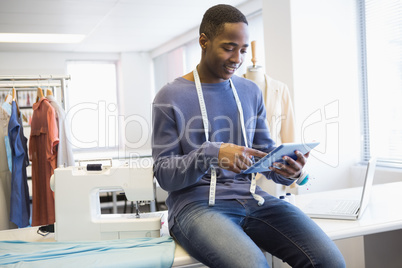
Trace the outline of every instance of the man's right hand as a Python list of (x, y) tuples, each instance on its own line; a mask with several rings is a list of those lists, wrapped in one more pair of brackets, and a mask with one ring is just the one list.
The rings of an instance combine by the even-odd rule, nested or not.
[(239, 174), (241, 170), (245, 170), (253, 164), (252, 160), (252, 156), (260, 158), (264, 157), (267, 153), (250, 148), (229, 143), (222, 143), (219, 151), (218, 160), (219, 161), (218, 165), (222, 168)]

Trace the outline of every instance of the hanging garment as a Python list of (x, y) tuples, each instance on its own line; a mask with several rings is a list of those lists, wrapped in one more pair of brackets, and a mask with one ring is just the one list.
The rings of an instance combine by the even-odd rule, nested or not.
[(16, 224), (20, 228), (29, 226), (30, 212), (30, 204), (29, 191), (27, 181), (27, 177), (26, 168), (29, 164), (27, 153), (27, 140), (23, 133), (23, 128), (20, 116), (18, 115), (16, 103), (13, 100), (12, 105), (12, 111), (8, 126), (8, 133), (12, 154), (12, 176), (11, 183), (10, 216), (10, 220)]
[(70, 142), (70, 130), (64, 109), (58, 103), (53, 95), (47, 95), (46, 97), (54, 109), (56, 113), (56, 119), (58, 126), (59, 135), (59, 139), (57, 159), (57, 167), (64, 166), (66, 167), (75, 165), (73, 154)]
[[(4, 109), (0, 107), (0, 230), (4, 230), (8, 229), (15, 228), (15, 226), (10, 220), (10, 209), (11, 187), (11, 172), (9, 168), (7, 159), (6, 142), (5, 137), (9, 138), (8, 137), (8, 126), (10, 117), (8, 113)], [(9, 142), (7, 138), (8, 145), (9, 147)], [(11, 147), (10, 150), (11, 153)]]
[(50, 187), (50, 177), (53, 174), (57, 164), (57, 145), (59, 141), (55, 111), (46, 98), (41, 98), (38, 102), (33, 105), (33, 116), (31, 126), (31, 131), (29, 145), (29, 157), (32, 162), (32, 226), (37, 226), (42, 225), (53, 224), (55, 221), (54, 194)]
[[(294, 112), (291, 98), (288, 87), (285, 83), (273, 79), (265, 74), (266, 83), (265, 92), (265, 98), (264, 102), (266, 106), (268, 123), (271, 132), (271, 136), (275, 141), (277, 145), (284, 143), (288, 143), (295, 142), (295, 125)], [(284, 195), (286, 192), (286, 186), (280, 185), (274, 185), (272, 181), (264, 180), (259, 180), (258, 186), (264, 189), (270, 189), (269, 192), (275, 192), (279, 195)], [(295, 187), (296, 183), (294, 183), (288, 187), (292, 188)]]
[[(5, 134), (4, 139), (6, 152), (9, 170), (11, 173), (12, 169), (12, 155), (9, 138), (8, 135), (8, 127), (4, 130), (6, 131)], [(7, 102), (5, 102), (2, 104), (2, 108), (5, 113), (9, 115), (8, 116), (7, 122), (9, 122), (9, 118), (11, 115), (11, 104)], [(8, 126), (8, 123), (7, 124)]]
[(267, 75), (260, 71), (257, 73), (247, 72), (242, 76), (257, 83), (263, 94), (264, 102), (266, 109), (266, 113), (271, 137), (275, 142), (277, 146), (283, 143), (288, 143), (295, 142), (295, 124), (293, 107), (288, 87), (285, 83), (273, 79)]
[[(293, 107), (288, 87), (285, 83), (273, 79), (263, 72), (257, 73), (247, 73), (243, 75), (244, 77), (254, 81), (254, 79), (259, 81), (255, 81), (262, 91), (266, 110), (267, 119), (271, 137), (275, 142), (277, 146), (283, 143), (288, 143), (295, 142), (295, 123)], [(277, 196), (284, 195), (286, 192), (286, 186), (275, 184), (273, 181), (262, 179), (263, 175), (259, 174), (256, 177), (257, 181), (257, 185), (270, 194)], [(295, 184), (291, 184), (291, 188), (295, 187)], [(261, 81), (265, 80), (265, 83)]]
[(5, 101), (2, 105), (2, 107), (10, 116), (11, 114), (11, 109), (12, 111), (11, 107), (12, 108), (10, 103), (6, 102)]
[(273, 79), (267, 75), (265, 75), (266, 79), (265, 98), (264, 102), (265, 102), (267, 113), (267, 117), (272, 137), (278, 145), (282, 143), (286, 143), (295, 142), (295, 128), (294, 113), (291, 98), (288, 87), (285, 83)]

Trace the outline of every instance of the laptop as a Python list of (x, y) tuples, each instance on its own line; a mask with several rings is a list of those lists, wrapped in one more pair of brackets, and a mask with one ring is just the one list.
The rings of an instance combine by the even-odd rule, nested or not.
[(326, 199), (314, 200), (302, 209), (306, 214), (312, 218), (338, 219), (351, 220), (358, 220), (363, 213), (369, 202), (374, 176), (376, 163), (376, 159), (372, 158), (368, 163), (366, 171), (363, 189), (359, 200)]

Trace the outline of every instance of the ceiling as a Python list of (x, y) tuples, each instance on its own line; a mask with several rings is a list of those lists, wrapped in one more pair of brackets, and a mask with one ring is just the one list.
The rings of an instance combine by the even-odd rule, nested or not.
[(83, 34), (87, 37), (79, 44), (33, 44), (11, 43), (0, 43), (0, 52), (32, 51), (96, 52), (116, 52), (139, 51), (150, 51), (198, 26), (205, 11), (210, 7), (219, 3), (224, 3), (236, 6), (248, 0), (148, 0), (0, 0), (0, 33), (42, 33)]

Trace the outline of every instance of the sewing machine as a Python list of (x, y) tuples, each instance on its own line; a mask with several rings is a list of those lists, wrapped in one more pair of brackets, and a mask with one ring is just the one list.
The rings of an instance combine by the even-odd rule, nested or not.
[(160, 237), (161, 219), (158, 213), (128, 214), (101, 214), (99, 193), (103, 191), (109, 192), (123, 190), (128, 201), (141, 201), (154, 200), (154, 191), (153, 172), (151, 167), (147, 168), (131, 167), (127, 165), (119, 167), (115, 167), (98, 165), (91, 165), (75, 167), (59, 168), (55, 169), (53, 179), (52, 188), (55, 193), (55, 214), (56, 218), (55, 229), (55, 237), (57, 241), (74, 241), (118, 239), (144, 237)]

